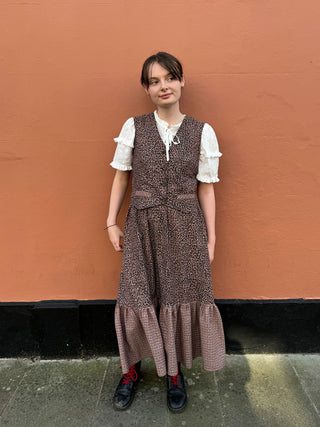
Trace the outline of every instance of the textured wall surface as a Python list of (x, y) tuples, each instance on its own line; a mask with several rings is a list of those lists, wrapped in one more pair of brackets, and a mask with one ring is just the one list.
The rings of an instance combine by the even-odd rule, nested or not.
[[(215, 184), (217, 203), (217, 236), (216, 257), (213, 264), (214, 290), (216, 298), (319, 298), (320, 243), (319, 220), (319, 115), (320, 58), (319, 1), (311, 0), (307, 4), (296, 0), (243, 1), (161, 0), (155, 4), (145, 0), (105, 0), (27, 1), (7, 0), (0, 3), (0, 45), (1, 101), (0, 105), (1, 265), (0, 301), (30, 301), (46, 299), (116, 299), (121, 255), (114, 253), (104, 230), (108, 199), (114, 171), (109, 165), (116, 145), (113, 141), (126, 118), (153, 110), (139, 83), (140, 66), (146, 57), (159, 50), (167, 50), (181, 59), (185, 69), (186, 84), (181, 111), (211, 124), (215, 128), (223, 155), (220, 165), (220, 183)], [(128, 196), (119, 223), (123, 225)]]

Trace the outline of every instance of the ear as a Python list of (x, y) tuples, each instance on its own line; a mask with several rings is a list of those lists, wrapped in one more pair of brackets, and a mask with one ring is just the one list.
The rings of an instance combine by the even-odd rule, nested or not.
[(147, 95), (149, 95), (149, 90), (144, 84), (143, 87)]
[(184, 87), (185, 85), (185, 80), (183, 76), (180, 82), (181, 83), (181, 87)]

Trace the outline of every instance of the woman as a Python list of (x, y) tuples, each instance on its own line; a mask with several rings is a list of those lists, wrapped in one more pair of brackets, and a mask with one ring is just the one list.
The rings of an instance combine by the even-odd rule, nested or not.
[[(214, 258), (215, 236), (215, 200), (213, 182), (219, 181), (217, 174), (220, 154), (215, 134), (211, 126), (181, 113), (179, 104), (182, 90), (185, 84), (181, 63), (173, 56), (165, 52), (160, 52), (146, 59), (141, 72), (141, 84), (157, 109), (152, 113), (128, 119), (115, 140), (118, 144), (111, 166), (117, 169), (112, 186), (107, 226), (109, 238), (116, 251), (123, 252), (118, 298), (115, 313), (115, 323), (123, 375), (115, 392), (113, 400), (114, 408), (120, 410), (127, 409), (133, 400), (135, 386), (140, 378), (141, 359), (153, 356), (159, 377), (167, 375), (167, 406), (173, 413), (182, 412), (186, 406), (187, 396), (180, 364), (191, 369), (194, 357), (202, 356), (205, 370), (212, 371), (223, 368), (225, 359), (224, 334), (220, 315), (213, 298), (211, 270), (210, 265)], [(126, 191), (131, 169), (132, 173), (132, 193), (123, 234), (116, 222), (117, 217)]]

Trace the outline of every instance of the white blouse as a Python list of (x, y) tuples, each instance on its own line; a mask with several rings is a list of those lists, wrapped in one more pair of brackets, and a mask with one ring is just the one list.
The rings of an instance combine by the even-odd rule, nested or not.
[[(219, 181), (218, 175), (219, 157), (223, 156), (219, 151), (218, 142), (214, 130), (209, 124), (205, 123), (203, 129), (201, 138), (200, 155), (198, 173), (196, 177), (199, 181), (210, 183)], [(117, 144), (113, 160), (110, 164), (113, 168), (125, 171), (132, 170), (132, 160), (135, 135), (134, 117), (130, 117), (124, 124), (118, 137), (113, 139)], [(166, 147), (166, 160), (170, 161), (169, 153), (171, 145), (181, 143), (176, 134), (182, 122), (178, 124), (169, 127), (168, 123), (160, 119), (156, 111), (154, 111), (157, 127), (162, 140)]]

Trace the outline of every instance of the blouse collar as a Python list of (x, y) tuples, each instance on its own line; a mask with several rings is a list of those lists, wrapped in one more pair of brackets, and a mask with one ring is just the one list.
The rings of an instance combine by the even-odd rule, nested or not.
[(174, 131), (178, 129), (182, 123), (182, 120), (180, 123), (172, 125), (169, 129), (169, 125), (166, 121), (165, 121), (159, 118), (157, 111), (155, 109), (154, 114), (156, 121), (158, 124), (166, 129), (174, 130), (172, 131)]
[(169, 129), (169, 126), (167, 122), (159, 118), (158, 114), (157, 113), (155, 109), (154, 114), (157, 124), (159, 124), (163, 129), (163, 141), (166, 147), (166, 158), (168, 162), (169, 160), (169, 151), (173, 143), (174, 144), (176, 145), (181, 143), (180, 142), (179, 137), (176, 135), (179, 128), (182, 122), (178, 124), (172, 125)]

